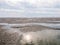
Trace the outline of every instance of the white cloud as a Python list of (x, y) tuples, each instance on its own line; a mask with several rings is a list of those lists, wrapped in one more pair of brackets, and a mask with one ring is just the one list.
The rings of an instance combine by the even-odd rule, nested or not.
[(24, 10), (16, 10), (12, 9), (14, 10), (10, 9), (2, 9), (4, 8), (0, 9), (0, 17), (24, 17), (23, 12), (24, 14)]
[[(51, 17), (56, 16), (54, 17), (59, 17), (60, 15), (60, 8), (58, 7), (60, 7), (59, 3), (60, 5), (60, 0), (0, 0), (0, 5), (3, 5), (1, 6), (3, 7), (0, 6), (0, 17), (10, 17), (8, 16), (13, 17), (44, 17), (45, 14), (45, 17), (49, 17), (50, 16)], [(16, 3), (16, 1), (17, 1), (17, 2)], [(6, 3), (6, 4), (5, 5), (5, 3)], [(48, 9), (48, 7), (49, 7), (49, 8)], [(56, 7), (58, 8), (55, 8)]]
[[(24, 3), (28, 3), (35, 7), (54, 7), (57, 2), (60, 2), (59, 0), (5, 0), (5, 1), (8, 5), (12, 6), (22, 5), (21, 2), (25, 4), (23, 5), (27, 5)], [(19, 6), (19, 7), (20, 7), (21, 6)]]
[[(40, 9), (36, 10), (38, 9), (34, 10), (36, 9), (28, 10), (17, 10), (5, 9), (0, 9), (0, 17), (56, 17), (60, 17), (60, 9), (56, 8), (41, 8), (43, 9)], [(55, 10), (54, 11), (54, 9), (55, 9)], [(44, 16), (44, 15), (45, 15), (46, 16)]]
[(0, 2), (3, 2), (5, 0), (0, 0)]
[(12, 9), (8, 9), (0, 8), (0, 11), (4, 11), (11, 12), (24, 12), (24, 10), (20, 10)]
[(35, 6), (39, 7), (43, 6), (41, 7), (48, 7), (53, 5), (56, 1), (57, 0), (29, 0), (31, 1), (28, 0), (29, 3)]
[(5, 2), (9, 5), (13, 6), (17, 5), (18, 2), (22, 2), (24, 0), (5, 0)]
[(50, 8), (54, 7), (58, 6), (56, 7), (60, 6), (59, 3), (60, 5), (60, 0), (1, 0), (3, 1), (0, 0), (0, 4), (2, 2), (3, 3), (4, 1), (7, 5), (8, 8), (8, 5), (12, 7), (21, 8), (19, 7), (25, 8), (30, 7), (31, 8), (33, 7), (42, 8), (40, 7), (45, 8), (51, 7)]

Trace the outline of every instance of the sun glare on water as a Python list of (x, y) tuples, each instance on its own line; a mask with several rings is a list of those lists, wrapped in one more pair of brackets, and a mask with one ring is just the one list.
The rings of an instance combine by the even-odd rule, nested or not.
[(28, 41), (26, 42), (31, 42), (32, 36), (30, 35), (24, 35), (24, 40)]

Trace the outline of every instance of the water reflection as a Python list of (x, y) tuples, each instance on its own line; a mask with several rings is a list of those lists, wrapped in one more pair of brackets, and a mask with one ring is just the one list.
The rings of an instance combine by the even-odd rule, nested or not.
[[(37, 29), (37, 31), (34, 32), (34, 31), (30, 31), (30, 32), (28, 31), (28, 32), (21, 32), (21, 30), (15, 28), (12, 28), (10, 26), (5, 26), (3, 28), (7, 30), (4, 30), (4, 32), (2, 33), (2, 32), (0, 32), (1, 34), (0, 34), (0, 41), (1, 39), (4, 39), (6, 44), (6, 45), (10, 45), (9, 43), (11, 43), (11, 45), (13, 45), (13, 44), (16, 45), (16, 42), (17, 42), (17, 45), (60, 45), (60, 30), (53, 30), (53, 29), (52, 30), (49, 29), (49, 30), (46, 29), (46, 30), (42, 30), (40, 31)], [(7, 38), (9, 41), (6, 40)], [(2, 36), (3, 38), (1, 38)], [(2, 34), (3, 34), (3, 35)], [(13, 40), (13, 41), (12, 40)], [(1, 42), (0, 43), (1, 43)], [(14, 43), (15, 43), (15, 44)]]
[(22, 37), (20, 41), (21, 45), (60, 45), (60, 31), (58, 30), (41, 30), (43, 31), (32, 32), (28, 32), (23, 34)]

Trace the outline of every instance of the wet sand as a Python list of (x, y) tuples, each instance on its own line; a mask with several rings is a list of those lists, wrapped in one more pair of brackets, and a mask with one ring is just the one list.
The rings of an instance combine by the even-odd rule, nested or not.
[[(55, 30), (51, 28), (45, 27), (45, 26), (40, 26), (40, 25), (30, 25), (30, 26), (13, 27), (13, 28), (8, 28), (8, 26), (7, 27), (3, 25), (0, 25), (0, 45), (19, 45), (17, 43), (20, 37), (20, 36), (19, 34), (21, 34), (21, 32), (24, 32), (25, 33), (25, 32), (36, 32), (36, 31), (41, 31), (41, 30)], [(15, 24), (25, 24), (25, 23), (41, 23), (42, 22), (42, 23), (45, 22), (45, 23), (49, 21), (60, 21), (60, 18), (34, 18), (32, 19), (31, 17), (29, 20), (28, 18), (0, 18), (0, 23), (10, 23), (10, 24), (14, 24), (15, 23)], [(1, 41), (1, 40), (4, 40), (4, 41)], [(6, 27), (5, 29), (4, 27)], [(9, 32), (8, 32), (9, 29)], [(21, 32), (18, 31), (21, 31)], [(13, 31), (11, 32), (11, 31)], [(2, 28), (3, 27), (3, 28)], [(18, 32), (19, 32), (19, 33)]]

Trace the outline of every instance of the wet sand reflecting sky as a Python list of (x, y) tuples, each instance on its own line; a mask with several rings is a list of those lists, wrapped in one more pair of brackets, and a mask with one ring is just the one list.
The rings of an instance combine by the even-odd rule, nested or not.
[[(52, 30), (50, 29), (41, 30), (40, 31), (37, 29), (37, 31), (27, 31), (27, 32), (22, 32), (20, 29), (15, 29), (15, 28), (5, 28), (5, 27), (3, 27), (4, 29), (3, 30), (0, 30), (0, 41), (1, 39), (6, 40), (4, 41), (6, 43), (6, 45), (8, 44), (8, 45), (10, 45), (9, 42), (11, 43), (11, 45), (16, 45), (17, 44), (18, 45), (18, 44), (25, 45), (27, 42), (29, 44), (33, 43), (35, 45), (35, 44), (38, 45), (38, 42), (41, 43), (42, 40), (42, 45), (43, 45), (47, 43), (49, 44), (49, 43), (52, 43), (53, 44), (53, 43), (55, 44), (56, 43), (56, 45), (58, 44), (58, 45), (60, 45), (60, 30), (54, 30), (52, 29)], [(7, 40), (10, 40), (10, 41), (7, 41)], [(12, 40), (14, 40), (13, 42)], [(17, 44), (17, 43), (19, 43)], [(2, 37), (3, 37), (3, 38)]]

